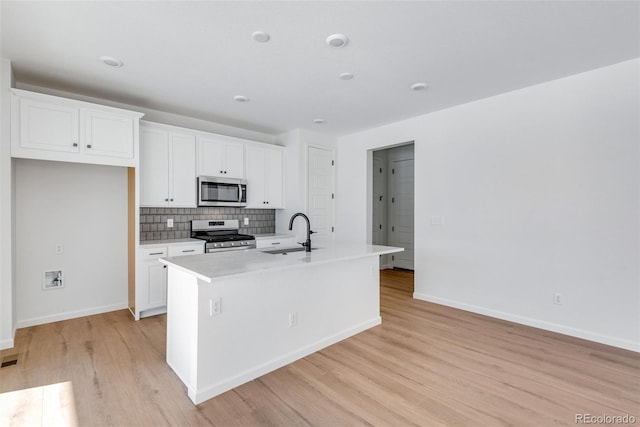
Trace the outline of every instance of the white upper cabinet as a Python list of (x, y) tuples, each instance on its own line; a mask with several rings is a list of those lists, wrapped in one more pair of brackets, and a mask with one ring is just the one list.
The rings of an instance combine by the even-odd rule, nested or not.
[(178, 207), (196, 207), (196, 144), (195, 135), (172, 127), (145, 123), (141, 126), (140, 149), (140, 206), (149, 207), (169, 206)]
[(53, 104), (26, 98), (21, 100), (14, 96), (19, 108), (19, 148), (38, 150), (48, 150), (79, 153), (79, 110), (63, 103)]
[(169, 192), (170, 196), (169, 205), (177, 207), (196, 207), (197, 203), (196, 198), (197, 194), (196, 173), (196, 140), (194, 135), (184, 134), (172, 132), (170, 136), (169, 175)]
[(134, 147), (131, 141), (131, 137), (134, 133), (134, 124), (131, 118), (112, 113), (93, 110), (83, 110), (81, 116), (82, 121), (84, 124), (84, 136), (83, 141), (86, 154), (127, 158), (133, 158), (134, 154)]
[(246, 161), (247, 169), (246, 173), (247, 185), (247, 207), (252, 208), (273, 209), (284, 208), (284, 150), (279, 147), (271, 147), (267, 145), (248, 144), (246, 147)]
[(16, 89), (12, 89), (12, 104), (11, 147), (12, 157), (136, 167), (138, 164), (138, 138), (139, 120), (143, 114), (125, 110), (84, 102)]
[(140, 146), (140, 205), (153, 207), (158, 206), (168, 206), (169, 182), (169, 135), (168, 131), (150, 128), (141, 125)]
[(223, 177), (232, 178), (245, 178), (244, 163), (244, 143), (227, 140), (222, 136), (212, 136), (198, 136), (198, 175), (203, 176)]

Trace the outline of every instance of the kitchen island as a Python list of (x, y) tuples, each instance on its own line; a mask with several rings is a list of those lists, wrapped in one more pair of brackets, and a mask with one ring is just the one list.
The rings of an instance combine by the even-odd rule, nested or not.
[(401, 252), (401, 248), (360, 244), (332, 244), (312, 251), (272, 254), (258, 250), (234, 251), (160, 259), (168, 268), (167, 329), (167, 362), (187, 387), (189, 398), (197, 404), (330, 345), (381, 323), (379, 303), (379, 255)]

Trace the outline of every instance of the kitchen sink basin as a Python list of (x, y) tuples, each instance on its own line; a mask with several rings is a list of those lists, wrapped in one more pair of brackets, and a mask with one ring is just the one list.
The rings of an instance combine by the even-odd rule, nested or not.
[(265, 250), (263, 251), (264, 253), (273, 254), (275, 255), (280, 254), (285, 255), (290, 252), (298, 252), (303, 251), (306, 249), (303, 247), (295, 247), (293, 248), (285, 248), (269, 250)]

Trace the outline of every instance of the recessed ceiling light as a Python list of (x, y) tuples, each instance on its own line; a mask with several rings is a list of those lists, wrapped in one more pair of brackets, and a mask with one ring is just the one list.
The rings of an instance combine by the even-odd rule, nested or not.
[(339, 75), (340, 79), (345, 80), (350, 80), (354, 78), (354, 76), (352, 73), (344, 72), (346, 73), (342, 73)]
[(341, 48), (347, 45), (349, 41), (348, 37), (342, 34), (334, 34), (327, 37), (326, 42), (329, 46), (336, 48)]
[(120, 60), (116, 58), (109, 56), (101, 56), (99, 59), (106, 65), (113, 67), (118, 68), (123, 66), (123, 62)]
[(319, 118), (313, 120), (313, 123), (318, 124), (324, 124), (326, 120)]
[(247, 96), (241, 95), (236, 95), (235, 97), (234, 95), (234, 100), (238, 102), (243, 103), (249, 102), (249, 98)]
[(422, 91), (427, 89), (428, 87), (428, 85), (427, 84), (423, 82), (419, 82), (412, 85), (410, 86), (411, 90), (416, 91)]
[(264, 43), (269, 41), (271, 36), (267, 33), (262, 31), (254, 31), (256, 32), (252, 33), (252, 38), (257, 42)]

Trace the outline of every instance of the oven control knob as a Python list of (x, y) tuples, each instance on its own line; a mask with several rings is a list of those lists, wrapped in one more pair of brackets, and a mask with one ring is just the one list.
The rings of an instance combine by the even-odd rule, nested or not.
[(234, 246), (235, 245), (234, 242), (230, 242), (232, 243), (229, 245)]

